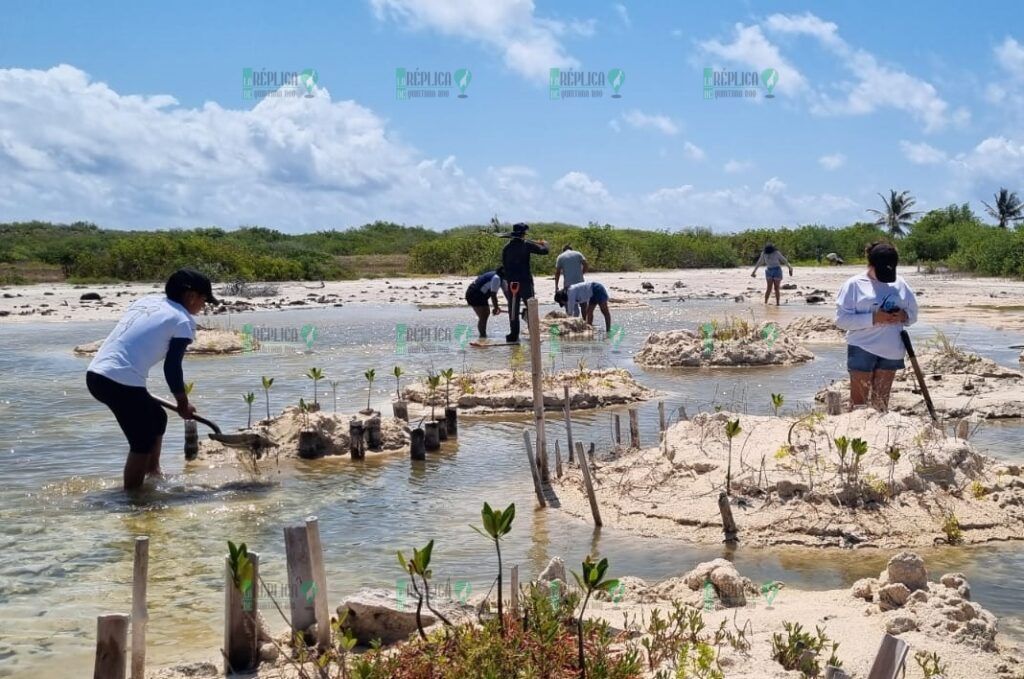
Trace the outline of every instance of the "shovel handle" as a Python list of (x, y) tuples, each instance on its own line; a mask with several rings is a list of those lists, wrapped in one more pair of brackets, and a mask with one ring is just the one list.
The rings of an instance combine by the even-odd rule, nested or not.
[(909, 334), (906, 330), (902, 330), (900, 336), (906, 350), (923, 397), (926, 407), (933, 422), (939, 422), (935, 409), (928, 390), (925, 377), (917, 359)]
[[(203, 424), (212, 429), (215, 434), (220, 435), (222, 432), (218, 425), (211, 421), (198, 415), (193, 414), (190, 418)], [(166, 400), (157, 396), (150, 394), (151, 397), (160, 405), (169, 410), (177, 413), (178, 409), (177, 406)]]

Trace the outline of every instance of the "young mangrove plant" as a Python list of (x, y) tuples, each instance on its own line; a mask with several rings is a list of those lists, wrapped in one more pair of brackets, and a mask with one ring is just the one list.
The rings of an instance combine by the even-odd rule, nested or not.
[(578, 657), (581, 679), (586, 679), (586, 662), (584, 650), (584, 635), (583, 624), (586, 607), (593, 593), (597, 591), (609, 592), (617, 587), (620, 582), (616, 579), (605, 580), (604, 576), (609, 565), (607, 558), (602, 558), (599, 562), (595, 562), (589, 554), (582, 563), (582, 576), (574, 571), (572, 573), (578, 585), (585, 593), (577, 621), (578, 649)]
[(243, 395), (242, 397), (248, 408), (247, 429), (251, 428), (252, 406), (255, 399), (255, 395), (252, 391), (248, 393)]
[(819, 655), (823, 650), (830, 650), (830, 655), (825, 666), (841, 667), (842, 663), (836, 655), (839, 645), (828, 638), (821, 627), (816, 627), (816, 634), (805, 632), (799, 623), (782, 622), (787, 636), (775, 632), (772, 637), (772, 658), (786, 669), (799, 671), (803, 677), (813, 678), (821, 676), (821, 667)]
[(731, 495), (731, 472), (732, 450), (732, 444), (733, 438), (741, 432), (740, 423), (738, 419), (727, 420), (725, 427), (725, 432), (727, 437), (728, 443), (727, 479), (726, 490), (727, 495)]
[(450, 387), (451, 383), (454, 378), (454, 371), (452, 368), (448, 368), (439, 374), (445, 379), (445, 405), (446, 409), (450, 407)]
[(774, 414), (777, 418), (784, 403), (784, 395), (780, 393), (771, 393), (771, 402), (774, 412)]
[(515, 513), (515, 506), (513, 502), (504, 510), (494, 510), (485, 501), (481, 514), (484, 531), (476, 526), (470, 526), (477, 532), (493, 541), (496, 549), (498, 562), (497, 591), (497, 604), (499, 623), (503, 635), (505, 631), (505, 622), (503, 614), (502, 587), (503, 580), (502, 575), (502, 565), (500, 545), (501, 538), (510, 532)]
[(396, 380), (396, 397), (398, 401), (402, 401), (401, 389), (400, 384), (400, 379), (403, 374), (405, 374), (402, 368), (396, 365), (393, 369), (393, 374)]
[(332, 390), (333, 408), (333, 413), (336, 414), (337, 412), (337, 389), (340, 384), (340, 380), (330, 380), (329, 384)]
[(859, 481), (859, 473), (860, 461), (868, 451), (868, 445), (866, 441), (860, 438), (855, 438), (850, 441), (850, 447), (853, 454), (852, 463), (853, 484), (856, 485)]
[(271, 419), (270, 417), (269, 392), (274, 382), (274, 378), (270, 378), (266, 376), (262, 376), (262, 386), (265, 393), (267, 420)]
[(191, 382), (187, 382), (184, 386), (186, 396), (191, 396), (192, 391), (193, 391), (195, 386), (195, 382), (193, 381)]
[(436, 422), (435, 411), (435, 402), (436, 392), (440, 384), (441, 376), (433, 373), (428, 373), (427, 382), (429, 392), (429, 396), (431, 408), (431, 420)]
[(901, 456), (901, 452), (900, 448), (894, 445), (891, 445), (887, 448), (886, 453), (890, 461), (889, 472), (889, 476), (890, 496), (894, 498), (896, 494), (895, 489), (894, 477), (895, 467)]
[(372, 414), (371, 404), (372, 390), (373, 385), (376, 375), (375, 369), (372, 368), (364, 372), (364, 376), (368, 383), (367, 406), (365, 412), (368, 414)]
[(936, 652), (928, 653), (918, 650), (915, 654), (915, 660), (921, 669), (925, 679), (931, 679), (934, 677), (945, 675), (949, 666), (941, 662), (941, 658)]
[(302, 418), (303, 424), (303, 430), (309, 430), (309, 405), (300, 397), (298, 406)]
[(234, 584), (242, 595), (243, 603), (248, 601), (251, 606), (253, 591), (254, 566), (248, 555), (247, 547), (244, 542), (236, 546), (233, 542), (228, 541), (229, 553), (229, 564)]
[(317, 387), (318, 381), (324, 377), (323, 371), (319, 368), (314, 367), (307, 371), (306, 376), (313, 381), (313, 406), (315, 410), (318, 405), (317, 394), (318, 389)]
[(834, 442), (837, 448), (839, 459), (839, 476), (845, 482), (845, 477), (846, 457), (848, 452), (850, 441), (846, 436), (842, 436), (834, 438)]
[[(440, 619), (446, 627), (452, 627), (451, 622), (443, 615), (432, 607), (430, 600), (430, 587), (429, 580), (432, 574), (429, 567), (434, 541), (432, 540), (422, 549), (413, 548), (412, 558), (407, 560), (400, 550), (397, 554), (398, 560), (402, 570), (409, 574), (413, 589), (418, 599), (416, 614), (417, 626), (421, 639), (427, 639), (422, 623), (421, 610), (425, 601), (429, 610)], [(422, 592), (416, 579), (418, 575), (422, 582)]]

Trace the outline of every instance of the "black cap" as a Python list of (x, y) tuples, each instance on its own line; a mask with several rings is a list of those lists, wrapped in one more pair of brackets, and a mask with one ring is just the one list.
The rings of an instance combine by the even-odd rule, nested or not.
[(880, 242), (871, 245), (867, 251), (868, 263), (875, 269), (875, 276), (880, 282), (891, 283), (896, 281), (896, 271), (899, 260), (898, 252), (895, 247), (888, 243)]
[(528, 224), (524, 223), (517, 223), (512, 226), (513, 230), (512, 233), (515, 235), (524, 235), (529, 228)]
[(212, 290), (212, 284), (209, 278), (200, 272), (190, 268), (182, 268), (172, 274), (168, 279), (165, 286), (165, 293), (169, 299), (180, 302), (185, 292), (191, 290), (203, 295), (207, 303), (218, 304), (218, 300), (214, 297)]

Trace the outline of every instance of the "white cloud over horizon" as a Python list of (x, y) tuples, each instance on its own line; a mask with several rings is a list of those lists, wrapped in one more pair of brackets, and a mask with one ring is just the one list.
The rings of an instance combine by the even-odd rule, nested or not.
[(679, 127), (670, 117), (660, 114), (648, 114), (643, 112), (638, 109), (632, 109), (622, 114), (621, 119), (627, 124), (635, 129), (649, 129), (654, 130), (666, 135), (671, 136), (677, 135), (679, 131)]

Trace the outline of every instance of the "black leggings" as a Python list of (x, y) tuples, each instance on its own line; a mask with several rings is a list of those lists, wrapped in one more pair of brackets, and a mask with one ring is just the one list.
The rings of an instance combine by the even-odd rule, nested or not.
[(156, 443), (165, 433), (168, 419), (164, 409), (155, 401), (144, 387), (134, 387), (121, 384), (97, 373), (87, 372), (86, 381), (87, 387), (91, 395), (111, 410), (129, 443), (130, 453), (141, 454), (148, 454)]

